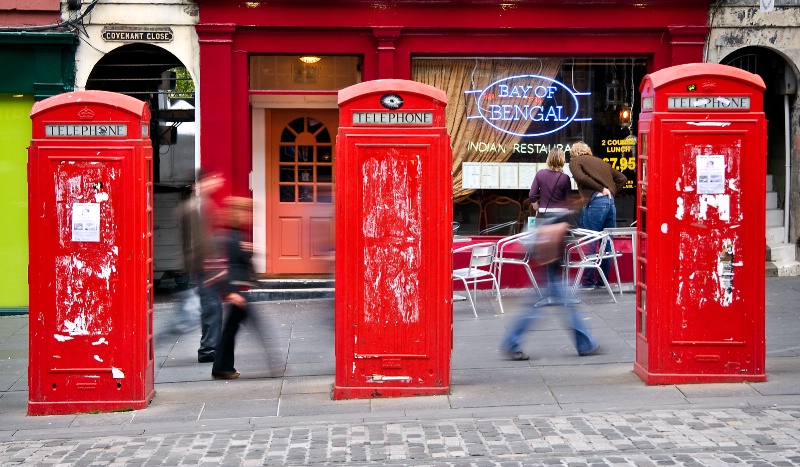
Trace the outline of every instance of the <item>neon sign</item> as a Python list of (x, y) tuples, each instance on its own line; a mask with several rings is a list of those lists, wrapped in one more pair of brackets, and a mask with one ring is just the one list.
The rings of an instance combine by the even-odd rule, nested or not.
[[(591, 93), (576, 92), (557, 80), (540, 75), (519, 75), (498, 80), (488, 85), (485, 89), (465, 91), (468, 95), (477, 95), (476, 101), (477, 115), (467, 116), (468, 119), (480, 118), (499, 131), (516, 136), (529, 137), (546, 135), (562, 129), (574, 121), (589, 121), (591, 118), (578, 118), (580, 106), (578, 96), (587, 95)], [(528, 123), (524, 130), (519, 130), (519, 122)]]

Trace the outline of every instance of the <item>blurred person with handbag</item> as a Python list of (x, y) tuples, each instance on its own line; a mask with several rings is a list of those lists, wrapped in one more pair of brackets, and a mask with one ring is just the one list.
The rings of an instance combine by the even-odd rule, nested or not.
[(541, 300), (535, 300), (532, 293), (524, 303), (524, 311), (515, 318), (508, 330), (501, 344), (501, 350), (513, 360), (527, 360), (531, 358), (521, 350), (520, 341), (525, 332), (540, 315), (543, 307), (549, 305), (563, 305), (566, 309), (570, 327), (573, 331), (576, 349), (580, 357), (599, 353), (600, 348), (585, 325), (578, 300), (569, 297), (562, 277), (562, 260), (565, 238), (575, 213), (570, 209), (571, 191), (571, 183), (569, 177), (564, 174), (565, 154), (561, 149), (553, 148), (549, 153), (547, 159), (547, 168), (538, 171), (533, 180), (529, 195), (532, 205), (539, 203), (538, 215), (528, 242), (533, 260), (546, 268), (547, 281), (546, 296)]
[(216, 172), (211, 172), (201, 168), (198, 171), (193, 193), (182, 204), (181, 211), (185, 268), (196, 285), (200, 303), (200, 314), (201, 336), (198, 351), (198, 363), (213, 362), (222, 326), (222, 305), (220, 301), (219, 280), (220, 258), (214, 240), (218, 212), (218, 208), (211, 196), (225, 184), (224, 176)]
[(251, 225), (253, 204), (251, 198), (237, 197), (229, 197), (225, 199), (226, 222), (218, 238), (220, 250), (224, 252), (226, 260), (226, 273), (222, 289), (224, 300), (230, 307), (223, 325), (212, 368), (212, 378), (226, 380), (239, 378), (240, 372), (234, 367), (236, 337), (241, 325), (248, 317), (248, 303), (242, 292), (247, 290), (254, 284), (254, 275), (252, 263), (253, 243), (246, 240), (246, 232)]

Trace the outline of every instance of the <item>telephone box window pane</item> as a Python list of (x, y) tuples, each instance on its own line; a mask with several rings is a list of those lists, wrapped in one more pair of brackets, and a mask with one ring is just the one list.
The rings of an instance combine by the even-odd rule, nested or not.
[(299, 186), (299, 202), (309, 203), (314, 201), (313, 196), (313, 186)]
[(647, 277), (646, 276), (647, 269), (646, 264), (647, 263), (643, 261), (639, 261), (638, 264), (637, 269), (638, 267), (637, 281), (641, 283), (645, 283), (646, 284)]
[(643, 184), (640, 185), (640, 199), (639, 204), (640, 208), (644, 208), (648, 205), (646, 203), (647, 185), (643, 183)]
[(280, 169), (280, 182), (295, 182), (294, 166), (290, 166), (286, 167), (282, 166)]
[[(640, 334), (644, 336), (646, 335), (646, 313), (640, 311), (638, 312), (639, 318), (638, 329)], [(644, 291), (641, 292), (644, 293)]]
[(332, 183), (332, 167), (328, 166), (317, 166), (317, 182), (328, 183)]
[(642, 311), (646, 311), (646, 304), (647, 302), (646, 297), (647, 293), (647, 289), (646, 287), (642, 287), (639, 294), (640, 298), (639, 307)]
[(648, 153), (648, 133), (641, 133), (640, 138), (640, 155), (645, 157)]
[(295, 195), (295, 186), (280, 186), (280, 202), (296, 202)]
[(280, 150), (280, 162), (296, 162), (296, 154), (294, 146), (282, 146)]
[(647, 177), (647, 158), (644, 158), (640, 159), (640, 182), (642, 183), (646, 183), (648, 182)]
[(318, 200), (316, 200), (320, 203), (332, 203), (332, 188), (329, 186), (317, 186)]
[(646, 220), (647, 210), (645, 209), (640, 209), (640, 217), (638, 225), (640, 232), (645, 233), (647, 232), (647, 224)]
[(313, 168), (310, 166), (302, 166), (298, 168), (299, 180), (301, 182), (313, 182), (313, 176), (312, 172)]
[(317, 162), (328, 163), (332, 162), (333, 158), (332, 147), (328, 146), (317, 146)]

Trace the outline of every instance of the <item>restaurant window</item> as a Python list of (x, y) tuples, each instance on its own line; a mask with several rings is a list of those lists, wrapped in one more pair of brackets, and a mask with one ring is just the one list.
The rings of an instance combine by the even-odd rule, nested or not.
[(361, 58), (357, 56), (273, 55), (252, 55), (250, 59), (250, 90), (262, 91), (267, 90), (338, 90), (361, 82)]
[[(412, 59), (412, 79), (444, 90), (447, 95), (446, 122), (453, 150), (453, 196), (455, 221), (461, 222), (467, 213), (459, 211), (469, 205), (468, 223), (473, 231), (481, 230), (492, 223), (476, 205), (485, 205), (487, 200), (500, 196), (510, 198), (524, 205), (534, 172), (544, 167), (547, 154), (553, 146), (562, 147), (569, 160), (571, 144), (580, 141), (586, 142), (597, 156), (602, 157), (627, 176), (629, 181), (617, 203), (618, 221), (632, 221), (636, 182), (636, 160), (635, 139), (638, 110), (633, 105), (639, 102), (638, 85), (646, 73), (646, 59), (635, 57), (581, 58), (550, 57), (540, 58), (420, 58)], [(630, 197), (630, 206), (626, 206), (625, 196)], [(520, 213), (521, 224), (525, 213)]]

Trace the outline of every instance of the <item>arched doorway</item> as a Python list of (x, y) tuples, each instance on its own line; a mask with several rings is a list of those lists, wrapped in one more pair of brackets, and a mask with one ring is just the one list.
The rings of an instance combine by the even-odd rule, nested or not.
[(175, 278), (176, 282), (186, 283), (189, 277), (183, 273), (183, 261), (179, 215), (180, 201), (189, 195), (189, 189), (194, 181), (196, 161), (195, 100), (195, 87), (185, 65), (168, 50), (150, 44), (128, 44), (114, 49), (97, 62), (87, 80), (85, 88), (89, 90), (102, 90), (125, 94), (148, 103), (152, 114), (150, 133), (153, 147), (154, 207), (154, 273), (157, 283), (166, 278)]
[(267, 160), (267, 230), (270, 234), (267, 243), (267, 272), (274, 275), (291, 274), (325, 274), (331, 272), (333, 265), (334, 231), (334, 208), (335, 138), (338, 125), (338, 111), (330, 109), (273, 109), (271, 113), (271, 123)]
[[(721, 63), (739, 68), (758, 75), (764, 80), (766, 87), (764, 98), (764, 110), (768, 124), (767, 174), (772, 180), (772, 187), (768, 185), (766, 227), (767, 233), (768, 261), (777, 263), (784, 260), (795, 259), (793, 242), (796, 237), (796, 231), (790, 231), (789, 214), (797, 200), (792, 200), (791, 192), (798, 190), (789, 182), (798, 178), (789, 170), (792, 165), (791, 142), (793, 134), (792, 109), (794, 108), (797, 85), (795, 72), (791, 64), (779, 53), (763, 47), (750, 46), (739, 49), (723, 59)], [(780, 249), (784, 249), (791, 258), (773, 257)], [(785, 275), (778, 271), (776, 275)], [(777, 198), (777, 203), (770, 201)]]

